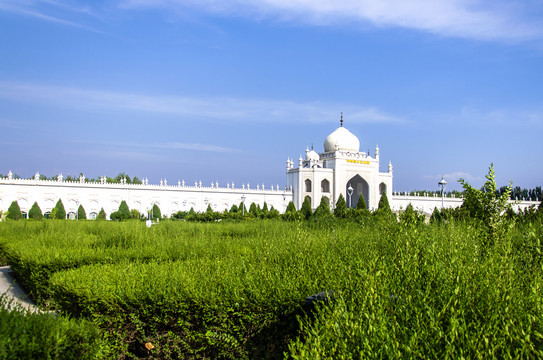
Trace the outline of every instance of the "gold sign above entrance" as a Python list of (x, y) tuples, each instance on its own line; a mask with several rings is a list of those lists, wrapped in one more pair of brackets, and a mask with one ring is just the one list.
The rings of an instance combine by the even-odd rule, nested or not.
[(370, 161), (358, 160), (345, 160), (349, 163), (359, 164), (368, 165), (370, 164)]

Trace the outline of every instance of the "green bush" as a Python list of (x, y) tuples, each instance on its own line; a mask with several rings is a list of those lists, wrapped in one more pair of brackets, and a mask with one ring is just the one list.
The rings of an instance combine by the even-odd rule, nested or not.
[(109, 357), (107, 344), (102, 340), (102, 336), (98, 328), (93, 324), (87, 321), (71, 319), (46, 313), (44, 314), (23, 309), (9, 300), (4, 295), (0, 294), (0, 359), (97, 359)]
[(41, 210), (37, 203), (38, 202), (35, 202), (29, 211), (28, 215), (30, 219), (38, 220), (42, 220), (43, 219), (43, 215)]
[(6, 217), (9, 219), (14, 220), (19, 220), (23, 218), (20, 208), (17, 202), (18, 201), (13, 201), (8, 209)]

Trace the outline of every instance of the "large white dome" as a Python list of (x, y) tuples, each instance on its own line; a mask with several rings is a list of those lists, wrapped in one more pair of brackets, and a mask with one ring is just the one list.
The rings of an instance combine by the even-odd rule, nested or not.
[(324, 144), (324, 152), (332, 152), (338, 150), (357, 152), (359, 152), (360, 142), (358, 138), (348, 130), (342, 126), (338, 128), (325, 139)]

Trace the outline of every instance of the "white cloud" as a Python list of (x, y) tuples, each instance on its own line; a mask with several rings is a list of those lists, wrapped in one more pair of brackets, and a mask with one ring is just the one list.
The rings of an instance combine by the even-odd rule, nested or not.
[(184, 14), (193, 9), (222, 16), (235, 16), (253, 19), (275, 19), (291, 23), (302, 23), (321, 26), (344, 24), (345, 22), (380, 27), (397, 27), (414, 29), (440, 35), (487, 40), (514, 40), (541, 39), (543, 35), (543, 25), (540, 19), (536, 20), (532, 19), (532, 14), (541, 11), (541, 5), (527, 0), (518, 1), (513, 3), (501, 0), (337, 0), (212, 0), (123, 0), (120, 5), (125, 8), (162, 8)]
[[(126, 142), (89, 141), (82, 140), (84, 141), (74, 141), (75, 143), (82, 144), (88, 144), (102, 148), (107, 148), (106, 153), (110, 153), (112, 149), (119, 149), (113, 152), (120, 154), (131, 154), (135, 155), (142, 154), (149, 154), (148, 150), (142, 153), (141, 149), (180, 150), (187, 150), (211, 152), (231, 153), (238, 152), (239, 150), (231, 148), (213, 145), (196, 143), (181, 143), (177, 142), (171, 143), (144, 143), (140, 142), (136, 143)], [(139, 151), (135, 151), (131, 149), (139, 149)], [(129, 149), (131, 150), (124, 150)]]
[(12, 13), (35, 18), (45, 21), (81, 29), (89, 31), (101, 33), (102, 32), (82, 24), (77, 21), (66, 20), (65, 18), (48, 14), (53, 9), (60, 8), (69, 12), (65, 15), (69, 17), (71, 13), (90, 14), (91, 12), (86, 8), (75, 8), (63, 2), (46, 0), (3, 0), (0, 4), (0, 11)]
[(430, 175), (424, 175), (423, 178), (428, 179), (439, 181), (442, 177), (450, 184), (453, 182), (455, 183), (461, 178), (469, 182), (475, 182), (479, 183), (483, 181), (485, 177), (475, 176), (471, 175), (470, 173), (460, 171), (449, 173), (448, 174)]
[(224, 121), (235, 123), (257, 122), (261, 123), (272, 122), (290, 123), (294, 121), (301, 123), (313, 123), (324, 122), (337, 119), (340, 111), (344, 112), (348, 121), (352, 123), (389, 122), (402, 122), (401, 118), (384, 112), (374, 107), (364, 107), (359, 105), (345, 104), (338, 104), (319, 102), (298, 103), (289, 101), (223, 97), (193, 97), (146, 95), (92, 90), (76, 88), (48, 86), (31, 84), (0, 82), (0, 98), (29, 103), (40, 103), (62, 107), (69, 107), (81, 109), (91, 109), (100, 108), (173, 114), (181, 117), (212, 121)]

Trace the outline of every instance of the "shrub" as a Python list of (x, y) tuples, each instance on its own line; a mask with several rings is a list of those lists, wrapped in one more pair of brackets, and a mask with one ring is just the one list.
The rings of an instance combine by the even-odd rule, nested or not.
[(66, 212), (63, 204), (61, 199), (59, 199), (56, 204), (53, 212), (52, 210), (51, 213), (50, 217), (54, 219), (62, 219), (62, 220), (66, 219)]
[(4, 295), (0, 294), (0, 359), (94, 359), (107, 357), (107, 347), (98, 328), (90, 322), (65, 318), (45, 313), (32, 312), (23, 309), (7, 299)]
[(309, 219), (312, 215), (312, 211), (311, 207), (310, 198), (306, 196), (302, 204), (301, 211), (300, 211), (305, 220)]
[(79, 220), (83, 220), (87, 219), (85, 210), (81, 204), (80, 204), (77, 211), (78, 218)]
[(42, 220), (43, 219), (43, 215), (41, 210), (37, 202), (35, 202), (29, 211), (29, 215), (28, 213), (30, 219), (38, 220)]
[(7, 215), (5, 216), (9, 219), (14, 220), (19, 220), (23, 218), (20, 208), (17, 202), (18, 201), (13, 201), (8, 209)]
[(347, 207), (346, 202), (342, 194), (340, 194), (336, 204), (336, 206), (334, 210), (334, 216), (338, 218), (345, 218), (347, 214)]

